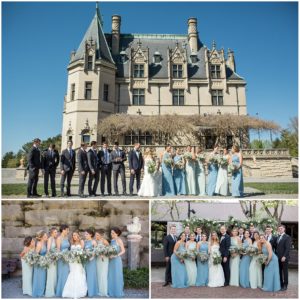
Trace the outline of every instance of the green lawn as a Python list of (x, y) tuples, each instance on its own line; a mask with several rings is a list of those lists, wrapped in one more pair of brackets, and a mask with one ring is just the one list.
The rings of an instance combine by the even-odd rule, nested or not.
[(266, 194), (298, 194), (298, 183), (244, 183), (245, 187), (249, 187), (257, 189)]

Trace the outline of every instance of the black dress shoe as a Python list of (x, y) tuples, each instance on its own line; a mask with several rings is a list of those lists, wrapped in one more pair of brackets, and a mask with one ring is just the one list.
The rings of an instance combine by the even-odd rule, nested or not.
[(105, 197), (105, 194), (103, 193), (100, 195), (103, 197)]
[(130, 196), (133, 196), (133, 193), (130, 193)]
[(38, 194), (34, 194), (32, 195), (36, 198), (42, 197), (42, 195)]
[(80, 194), (79, 197), (81, 198), (85, 198), (87, 197), (83, 194)]
[(115, 196), (119, 196), (119, 193), (115, 193)]
[(165, 287), (169, 285), (168, 281), (167, 283), (166, 281), (163, 285), (163, 287)]
[(52, 195), (53, 199), (54, 198), (58, 196), (55, 194)]
[(27, 195), (27, 198), (31, 198), (33, 196), (31, 195)]
[(287, 289), (287, 287), (285, 285), (283, 288), (282, 287), (280, 291), (286, 291)]
[(127, 196), (127, 193), (125, 192), (123, 192), (123, 196)]
[(110, 193), (108, 193), (108, 196), (112, 196), (112, 194)]

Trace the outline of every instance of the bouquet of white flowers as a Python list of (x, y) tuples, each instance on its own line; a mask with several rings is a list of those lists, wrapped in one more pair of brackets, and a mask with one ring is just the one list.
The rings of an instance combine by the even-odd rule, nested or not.
[(106, 254), (106, 246), (102, 245), (103, 244), (98, 244), (94, 249), (94, 255), (97, 256), (105, 256)]
[(218, 164), (219, 162), (219, 155), (215, 154), (213, 156), (212, 154), (209, 158), (209, 163), (212, 164)]
[(182, 159), (181, 158), (175, 162), (174, 160), (174, 169), (183, 169), (184, 167), (184, 163)]
[(228, 173), (232, 173), (232, 174), (236, 172), (238, 170), (238, 166), (235, 164), (232, 163), (228, 165)]
[(179, 258), (179, 259), (183, 260), (187, 258), (188, 257), (187, 252), (188, 251), (184, 250), (178, 251), (178, 249), (175, 253)]
[(116, 246), (114, 246), (110, 245), (106, 247), (106, 256), (109, 257), (115, 256), (118, 255), (118, 251)]
[(230, 246), (229, 249), (229, 251), (231, 255), (238, 254), (239, 254), (240, 247), (236, 246)]
[(196, 157), (199, 162), (204, 163), (206, 159), (206, 158), (205, 154), (198, 154)]
[(197, 250), (187, 250), (187, 259), (194, 260), (196, 259), (197, 255)]
[(164, 163), (166, 166), (171, 168), (173, 165), (173, 159), (172, 158), (168, 158), (164, 160)]
[(208, 262), (209, 256), (206, 252), (199, 252), (197, 253), (198, 259), (199, 259), (201, 263), (205, 263), (207, 260)]
[(46, 255), (44, 256), (39, 255), (39, 258), (37, 262), (37, 265), (42, 268), (49, 268), (50, 264), (51, 264), (49, 259)]
[(211, 253), (212, 257), (214, 266), (215, 265), (221, 264), (222, 262), (222, 258), (220, 252), (215, 251)]
[(239, 254), (242, 255), (246, 255), (247, 253), (247, 249), (246, 251), (247, 247), (242, 246), (239, 250)]
[(147, 162), (148, 172), (149, 174), (153, 174), (156, 170), (156, 165), (155, 161), (152, 160)]
[(57, 262), (60, 257), (60, 253), (55, 249), (51, 249), (46, 255), (46, 257), (50, 264), (53, 264)]
[(227, 158), (223, 157), (219, 157), (219, 162), (218, 162), (221, 168), (222, 167), (227, 167), (228, 166), (228, 162)]
[(28, 251), (25, 255), (24, 255), (22, 259), (28, 264), (32, 266), (38, 262), (39, 258), (40, 255), (33, 250)]
[(263, 263), (264, 265), (266, 261), (267, 263), (268, 257), (268, 256), (263, 254), (259, 254), (257, 260), (258, 263), (262, 265)]
[(192, 160), (192, 153), (190, 152), (185, 152), (183, 156), (185, 160), (189, 160), (188, 161)]
[(253, 246), (249, 246), (246, 248), (246, 252), (249, 256), (253, 256), (258, 254), (258, 248)]

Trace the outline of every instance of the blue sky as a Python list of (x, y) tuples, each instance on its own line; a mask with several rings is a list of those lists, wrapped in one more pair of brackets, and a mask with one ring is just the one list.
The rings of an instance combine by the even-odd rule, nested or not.
[[(226, 3), (186, 2), (182, 3), (162, 2), (157, 3), (143, 2), (101, 2), (100, 7), (104, 22), (104, 32), (111, 32), (111, 15), (118, 14), (122, 16), (121, 33), (170, 33), (187, 34), (187, 18), (198, 17), (198, 29), (201, 41), (210, 48), (213, 40), (217, 42), (217, 47), (232, 48), (235, 52), (237, 72), (247, 80), (247, 94), (248, 114), (253, 115), (257, 114), (262, 118), (278, 122), (282, 127), (286, 127), (290, 118), (297, 115), (298, 111), (298, 3), (259, 3), (255, 2), (249, 3)], [(66, 91), (67, 73), (66, 68), (68, 64), (71, 51), (77, 48), (95, 13), (95, 2), (2, 2), (2, 153), (9, 151), (17, 151), (26, 142), (36, 137), (45, 138), (59, 134), (62, 126), (63, 97)]]

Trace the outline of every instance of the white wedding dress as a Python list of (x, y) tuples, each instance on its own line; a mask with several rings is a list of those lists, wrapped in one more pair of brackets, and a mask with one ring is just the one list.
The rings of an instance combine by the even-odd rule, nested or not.
[(213, 245), (210, 250), (209, 267), (209, 271), (208, 286), (211, 287), (219, 287), (224, 286), (224, 283), (225, 281), (223, 269), (221, 264), (214, 265), (213, 262), (212, 255), (215, 251), (216, 252), (220, 254), (219, 247), (219, 245)]
[(161, 195), (162, 184), (162, 180), (161, 173), (159, 170), (154, 172), (155, 173), (151, 174), (148, 171), (148, 165), (149, 163), (154, 161), (154, 160), (150, 158), (146, 158), (144, 164), (144, 175), (142, 183), (139, 191), (138, 192), (138, 196), (145, 197), (156, 197), (160, 195)]
[[(62, 297), (65, 298), (82, 298), (86, 296), (87, 294), (87, 287), (86, 274), (84, 269), (81, 263), (69, 263), (70, 271), (65, 285), (63, 290)], [(75, 249), (81, 249), (81, 245), (72, 245), (70, 250)]]

